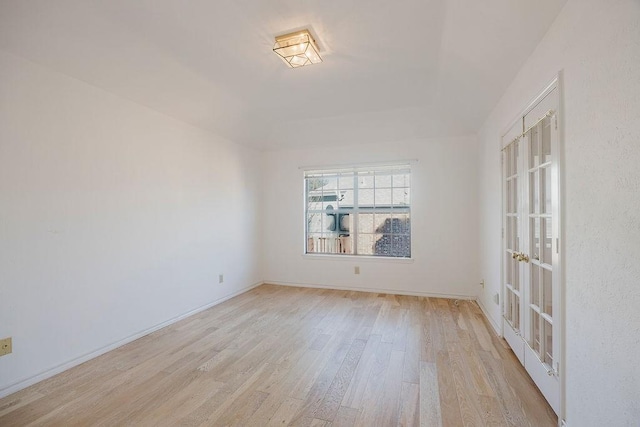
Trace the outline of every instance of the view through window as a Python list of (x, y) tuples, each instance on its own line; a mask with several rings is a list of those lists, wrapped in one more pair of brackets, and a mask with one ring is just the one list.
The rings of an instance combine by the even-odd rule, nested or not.
[(401, 165), (305, 171), (306, 229), (306, 254), (318, 254), (360, 255), (407, 258), (411, 256), (410, 193), (411, 170), (408, 164)]

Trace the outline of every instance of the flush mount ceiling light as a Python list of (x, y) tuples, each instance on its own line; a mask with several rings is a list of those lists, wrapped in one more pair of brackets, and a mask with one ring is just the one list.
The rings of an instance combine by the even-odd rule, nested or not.
[(276, 37), (273, 51), (280, 56), (289, 67), (294, 68), (320, 63), (322, 59), (319, 54), (319, 50), (314, 40), (309, 31), (307, 29)]

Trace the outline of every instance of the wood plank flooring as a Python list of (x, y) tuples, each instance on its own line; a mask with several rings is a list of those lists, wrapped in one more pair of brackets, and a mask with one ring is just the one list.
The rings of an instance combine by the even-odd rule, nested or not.
[(406, 296), (264, 285), (0, 400), (0, 426), (109, 426), (120, 425), (143, 426), (401, 426), (555, 426), (558, 420), (504, 341), (495, 336), (475, 302)]

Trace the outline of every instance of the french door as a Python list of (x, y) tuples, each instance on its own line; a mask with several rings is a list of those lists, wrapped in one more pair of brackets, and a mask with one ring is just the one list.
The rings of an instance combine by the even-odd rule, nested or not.
[(560, 354), (562, 335), (560, 325), (561, 290), (559, 229), (560, 207), (558, 172), (559, 165), (558, 90), (555, 82), (544, 92), (532, 106), (503, 137), (503, 310), (504, 336), (518, 358), (556, 413), (560, 414)]

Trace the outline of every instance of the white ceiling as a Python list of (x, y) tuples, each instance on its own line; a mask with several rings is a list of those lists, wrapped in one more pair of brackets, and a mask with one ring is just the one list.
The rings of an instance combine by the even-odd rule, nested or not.
[[(374, 0), (364, 1), (328, 0), (4, 0), (0, 1), (0, 47), (114, 93), (246, 145), (265, 149), (390, 141), (418, 137), (458, 136), (475, 133), (567, 0)], [(310, 26), (318, 39), (324, 63), (290, 70), (271, 51), (275, 35)]]

